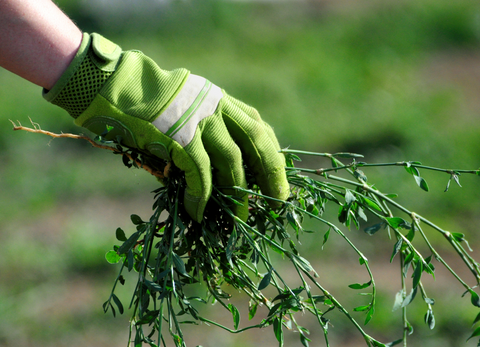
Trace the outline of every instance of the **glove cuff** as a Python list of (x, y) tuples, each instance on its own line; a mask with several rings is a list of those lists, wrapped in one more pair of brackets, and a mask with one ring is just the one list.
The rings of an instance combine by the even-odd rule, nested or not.
[(43, 89), (43, 97), (48, 101), (66, 110), (75, 119), (86, 110), (107, 80), (114, 71), (119, 61), (122, 54), (121, 48), (117, 45), (95, 33), (91, 35), (84, 33), (81, 45), (70, 65), (50, 91)]

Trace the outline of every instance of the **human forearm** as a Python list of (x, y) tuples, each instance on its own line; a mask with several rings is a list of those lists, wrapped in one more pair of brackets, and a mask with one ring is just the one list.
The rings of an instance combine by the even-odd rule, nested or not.
[(0, 0), (0, 66), (34, 83), (50, 90), (71, 62), (82, 40), (82, 33), (70, 19), (50, 0)]

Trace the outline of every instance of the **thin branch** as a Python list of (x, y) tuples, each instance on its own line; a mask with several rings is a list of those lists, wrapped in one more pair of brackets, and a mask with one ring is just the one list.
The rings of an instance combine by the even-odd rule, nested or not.
[(100, 144), (96, 142), (87, 136), (83, 135), (78, 135), (69, 133), (65, 133), (57, 134), (49, 131), (43, 130), (40, 128), (39, 124), (34, 122), (30, 119), (33, 128), (22, 126), (20, 122), (17, 124), (11, 120), (10, 121), (13, 125), (13, 131), (21, 130), (33, 133), (37, 133), (49, 136), (53, 138), (68, 138), (84, 140), (89, 142), (93, 147), (98, 148), (109, 150), (115, 153), (126, 155), (128, 158), (137, 164), (137, 166), (145, 170), (155, 177), (162, 179), (168, 176), (168, 171), (171, 166), (169, 162), (163, 172), (155, 169), (143, 163), (143, 165), (138, 159), (134, 159), (129, 153), (120, 152), (117, 148), (105, 145)]

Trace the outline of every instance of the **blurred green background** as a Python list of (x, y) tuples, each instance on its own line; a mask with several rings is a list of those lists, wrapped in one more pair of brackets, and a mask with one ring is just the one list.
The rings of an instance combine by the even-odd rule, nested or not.
[[(480, 6), (477, 1), (423, 0), (358, 0), (260, 1), (58, 0), (59, 4), (84, 31), (101, 33), (126, 49), (140, 49), (166, 69), (185, 67), (208, 78), (239, 99), (255, 106), (274, 128), (283, 147), (322, 152), (350, 151), (364, 154), (367, 162), (417, 160), (432, 166), (461, 169), (478, 169), (480, 85)], [(149, 218), (156, 181), (143, 171), (126, 169), (119, 158), (79, 141), (13, 131), (9, 119), (29, 125), (29, 117), (49, 131), (81, 133), (64, 111), (43, 101), (40, 88), (0, 69), (0, 346), (126, 346), (129, 316), (113, 318), (100, 307), (108, 297), (118, 268), (107, 263), (103, 255), (114, 245), (117, 226), (132, 231), (129, 216), (133, 213)], [(364, 170), (382, 191), (400, 193), (398, 201), (449, 230), (465, 233), (479, 260), (479, 177), (460, 176), (463, 188), (453, 185), (444, 193), (448, 176), (439, 173), (421, 172), (430, 185), (430, 193), (422, 192), (402, 167)], [(428, 294), (435, 299), (436, 328), (430, 331), (422, 320), (427, 307), (418, 300), (410, 306), (410, 319), (416, 330), (408, 345), (441, 347), (476, 346), (475, 338), (466, 343), (476, 311), (452, 276), (437, 265), (437, 281), (427, 281)], [(377, 312), (366, 331), (386, 342), (401, 337), (400, 312), (391, 312), (395, 294), (400, 288), (398, 263), (388, 264), (393, 244), (382, 232), (372, 237), (354, 229), (345, 232), (370, 260), (380, 289)], [(364, 300), (346, 286), (368, 280), (355, 255), (334, 235), (321, 252), (324, 227), (320, 227), (317, 234), (304, 235), (302, 253), (319, 270), (320, 282), (350, 308)], [(277, 346), (270, 328), (233, 335), (207, 325), (185, 327), (188, 346)], [(360, 335), (341, 316), (332, 314), (331, 346), (364, 346)], [(428, 233), (447, 261), (473, 285), (473, 278), (457, 262), (444, 241), (432, 231)], [(198, 308), (212, 319), (230, 322), (231, 316), (218, 305)], [(304, 323), (312, 332), (312, 346), (324, 346), (322, 335), (314, 321)], [(131, 298), (133, 277), (118, 294), (125, 303)], [(286, 346), (300, 346), (297, 333), (286, 333)], [(246, 325), (247, 303), (241, 295), (236, 301)], [(302, 165), (312, 168), (329, 166), (328, 162), (305, 160)], [(336, 206), (328, 217), (335, 220)]]

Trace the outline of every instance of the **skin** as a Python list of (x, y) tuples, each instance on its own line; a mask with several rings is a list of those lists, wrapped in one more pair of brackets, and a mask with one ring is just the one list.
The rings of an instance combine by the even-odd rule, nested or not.
[(50, 0), (0, 0), (0, 66), (14, 73), (27, 80), (48, 90), (52, 88), (73, 59), (80, 45), (82, 38), (82, 33), (74, 23)]

